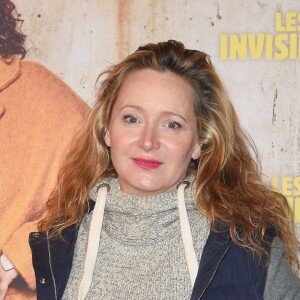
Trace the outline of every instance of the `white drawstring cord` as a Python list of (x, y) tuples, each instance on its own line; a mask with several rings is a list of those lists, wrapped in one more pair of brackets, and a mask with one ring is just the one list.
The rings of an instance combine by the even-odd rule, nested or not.
[[(79, 291), (78, 300), (84, 300), (87, 294), (92, 281), (93, 272), (96, 262), (99, 245), (104, 213), (108, 185), (105, 184), (99, 187), (96, 204), (94, 210), (89, 232), (87, 253), (86, 256), (84, 270), (84, 274), (80, 284)], [(184, 182), (179, 185), (177, 190), (178, 206), (180, 225), (181, 232), (184, 248), (185, 255), (188, 267), (190, 277), (191, 285), (193, 288), (198, 270), (198, 260), (194, 249), (191, 230), (188, 218), (184, 197), (184, 191), (188, 183)]]
[(178, 187), (177, 192), (178, 206), (180, 225), (181, 232), (184, 248), (185, 255), (188, 267), (190, 278), (192, 288), (195, 282), (199, 266), (193, 243), (192, 235), (187, 213), (184, 197), (184, 191), (188, 183), (183, 181)]
[(106, 197), (108, 188), (106, 184), (99, 187), (97, 198), (92, 218), (89, 232), (87, 248), (87, 252), (85, 260), (84, 272), (83, 277), (81, 281), (79, 289), (78, 300), (84, 300), (87, 294), (92, 281), (93, 272), (96, 262), (99, 245), (100, 239), (100, 235), (102, 227)]

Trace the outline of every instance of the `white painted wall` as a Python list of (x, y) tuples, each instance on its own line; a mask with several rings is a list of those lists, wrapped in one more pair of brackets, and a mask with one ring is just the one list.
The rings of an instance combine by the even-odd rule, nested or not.
[[(229, 92), (242, 124), (255, 140), (262, 159), (264, 173), (269, 176), (288, 177), (300, 176), (300, 81), (299, 76), (300, 60), (250, 60), (220, 61), (220, 35), (226, 33), (275, 33), (275, 12), (300, 11), (300, 1), (288, 0), (284, 1), (264, 0), (259, 1), (241, 0), (222, 1), (202, 0), (58, 0), (14, 0), (19, 12), (24, 20), (23, 31), (28, 35), (27, 46), (29, 51), (26, 59), (39, 61), (60, 76), (81, 96), (91, 105), (94, 99), (94, 85), (98, 74), (108, 65), (117, 62), (142, 44), (171, 39), (181, 40), (187, 47), (205, 51), (210, 55)], [(297, 193), (295, 185), (291, 184), (290, 193)], [(300, 203), (300, 195), (299, 199), (293, 204)]]

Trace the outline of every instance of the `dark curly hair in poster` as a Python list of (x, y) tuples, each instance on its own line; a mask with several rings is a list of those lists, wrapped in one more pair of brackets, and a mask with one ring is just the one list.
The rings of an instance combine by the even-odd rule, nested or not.
[(22, 58), (24, 58), (26, 54), (26, 50), (24, 44), (26, 36), (22, 33), (20, 28), (23, 20), (19, 19), (18, 16), (15, 5), (9, 0), (0, 0), (0, 55), (5, 58), (15, 54), (17, 55), (21, 55)]

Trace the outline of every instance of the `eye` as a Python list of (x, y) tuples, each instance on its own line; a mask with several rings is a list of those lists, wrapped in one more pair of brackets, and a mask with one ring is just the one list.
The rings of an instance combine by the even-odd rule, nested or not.
[(177, 122), (169, 122), (168, 124), (167, 122), (167, 127), (171, 129), (178, 129), (182, 128), (181, 124)]
[(123, 117), (123, 121), (124, 120), (129, 123), (133, 123), (133, 124), (138, 122), (138, 119), (135, 117), (131, 115), (126, 115)]

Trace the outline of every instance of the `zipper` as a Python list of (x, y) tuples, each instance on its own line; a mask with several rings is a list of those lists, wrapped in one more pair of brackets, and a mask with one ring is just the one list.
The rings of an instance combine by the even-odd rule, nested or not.
[(46, 232), (47, 238), (47, 243), (48, 251), (49, 265), (52, 279), (54, 287), (54, 290), (55, 300), (59, 299), (57, 297), (57, 295), (56, 284), (54, 275), (51, 262), (51, 255), (50, 248), (50, 244), (48, 236), (48, 233), (49, 231)]
[(210, 284), (211, 284), (212, 281), (215, 276), (216, 273), (221, 262), (229, 250), (230, 246), (228, 245), (225, 252), (224, 253), (220, 259), (210, 279), (208, 283), (202, 293), (198, 299), (199, 300), (200, 300)]

